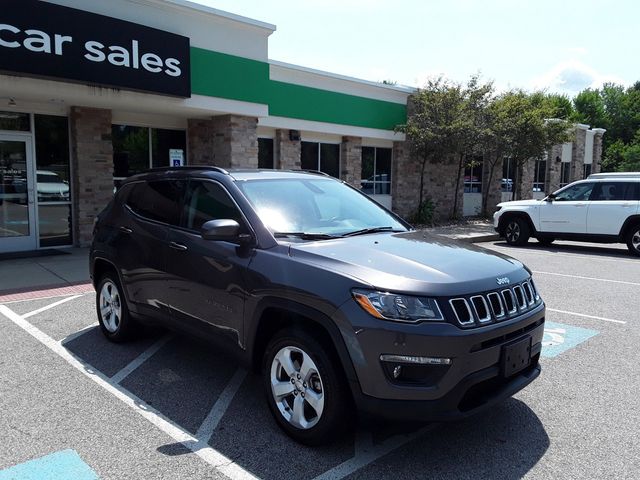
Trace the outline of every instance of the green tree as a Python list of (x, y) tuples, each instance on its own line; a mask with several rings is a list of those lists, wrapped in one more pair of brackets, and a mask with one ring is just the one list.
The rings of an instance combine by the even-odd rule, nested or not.
[(396, 130), (405, 133), (410, 143), (413, 153), (420, 163), (420, 186), (418, 200), (418, 209), (424, 203), (424, 181), (425, 167), (428, 162), (437, 163), (450, 163), (458, 149), (469, 122), (466, 117), (464, 88), (459, 84), (440, 78), (429, 80), (426, 85), (415, 93), (410, 100), (409, 113), (406, 124), (397, 126)]

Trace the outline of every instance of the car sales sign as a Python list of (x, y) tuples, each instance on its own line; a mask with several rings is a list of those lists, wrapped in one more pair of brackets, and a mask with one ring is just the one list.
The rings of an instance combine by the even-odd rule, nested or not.
[(36, 0), (1, 0), (0, 5), (0, 71), (13, 74), (18, 73), (35, 77), (62, 79), (89, 84), (130, 90), (151, 92), (180, 97), (189, 97), (191, 93), (190, 76), (190, 47), (189, 38), (122, 20)]

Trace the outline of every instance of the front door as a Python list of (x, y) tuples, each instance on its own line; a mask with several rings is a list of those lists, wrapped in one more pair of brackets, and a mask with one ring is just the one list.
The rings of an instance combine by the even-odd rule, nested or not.
[(30, 139), (23, 136), (7, 134), (0, 134), (0, 252), (32, 250), (37, 248), (37, 240), (35, 220), (35, 192), (34, 169)]
[(540, 231), (554, 233), (569, 233), (582, 234), (586, 233), (587, 219), (587, 214), (590, 202), (589, 198), (594, 185), (592, 182), (583, 182), (572, 184), (557, 192), (554, 200), (550, 201), (542, 202), (539, 209)]

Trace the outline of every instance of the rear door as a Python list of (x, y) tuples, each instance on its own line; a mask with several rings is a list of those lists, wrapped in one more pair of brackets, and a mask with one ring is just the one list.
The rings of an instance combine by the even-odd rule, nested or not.
[(170, 304), (173, 320), (179, 327), (204, 333), (227, 336), (235, 345), (242, 342), (244, 303), (247, 294), (245, 288), (245, 273), (251, 259), (252, 249), (231, 242), (204, 240), (200, 234), (201, 226), (207, 221), (214, 219), (232, 219), (238, 221), (244, 233), (249, 233), (248, 225), (238, 207), (224, 187), (219, 182), (203, 179), (191, 179), (189, 183), (183, 214), (182, 228), (171, 229), (167, 254), (167, 290), (166, 300)]
[(628, 182), (619, 181), (605, 181), (596, 183), (591, 195), (587, 224), (587, 233), (591, 234), (614, 235), (618, 234), (626, 219), (638, 212), (638, 182)]
[(165, 270), (168, 239), (170, 225), (179, 225), (181, 212), (180, 207), (186, 188), (186, 180), (161, 180), (134, 183), (125, 201), (124, 213), (117, 227), (115, 245), (128, 299), (135, 304), (135, 308), (141, 313), (164, 317), (168, 314), (168, 307), (162, 295), (167, 280)]
[(587, 233), (587, 218), (589, 203), (589, 199), (594, 186), (594, 182), (580, 182), (568, 186), (556, 193), (556, 198), (552, 201), (542, 202), (539, 209), (540, 219), (540, 231), (545, 232), (570, 233)]

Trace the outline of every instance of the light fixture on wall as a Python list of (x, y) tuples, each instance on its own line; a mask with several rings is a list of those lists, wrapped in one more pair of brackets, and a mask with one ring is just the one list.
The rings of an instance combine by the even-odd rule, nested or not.
[(9, 98), (7, 106), (8, 105), (10, 107), (15, 107), (17, 105), (15, 99), (13, 98)]
[(562, 159), (561, 158), (560, 156), (556, 156), (555, 161), (558, 163), (560, 163)]

